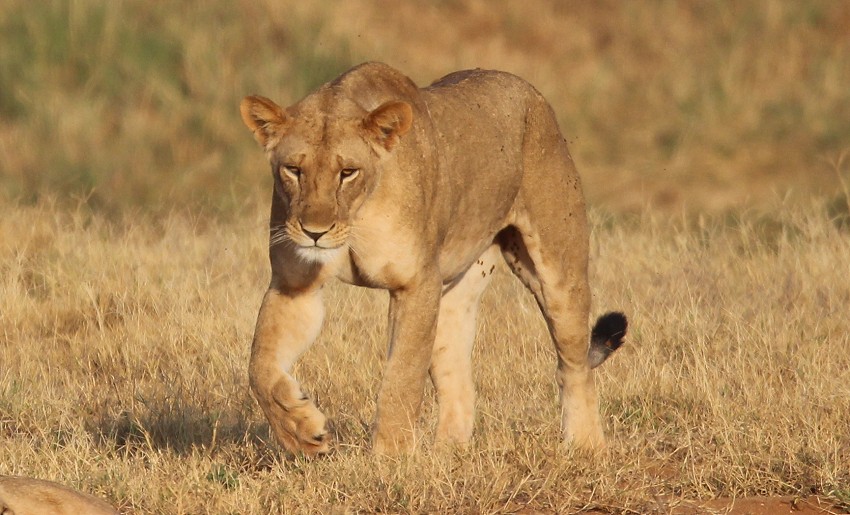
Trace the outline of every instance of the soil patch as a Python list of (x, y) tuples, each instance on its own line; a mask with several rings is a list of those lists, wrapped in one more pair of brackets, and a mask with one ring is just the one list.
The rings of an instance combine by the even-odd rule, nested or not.
[(806, 497), (784, 496), (781, 497), (755, 497), (734, 499), (724, 498), (701, 502), (689, 503), (684, 503), (672, 509), (671, 513), (678, 515), (693, 515), (711, 513), (738, 515), (779, 515), (783, 514), (806, 515), (845, 514), (849, 512), (815, 496)]

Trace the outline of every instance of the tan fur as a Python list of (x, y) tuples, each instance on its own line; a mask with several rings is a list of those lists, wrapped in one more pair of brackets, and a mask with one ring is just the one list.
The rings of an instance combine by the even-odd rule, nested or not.
[(54, 482), (21, 477), (0, 477), (0, 515), (117, 515), (117, 511), (103, 501), (89, 495), (78, 492)]
[(437, 389), (440, 412), (437, 436), (440, 441), (467, 442), (472, 434), (474, 394), (470, 360), (478, 303), (500, 252), (537, 298), (550, 329), (557, 354), (557, 379), (561, 389), (563, 439), (593, 449), (605, 445), (595, 388), (587, 357), (590, 298), (587, 281), (588, 229), (579, 178), (550, 107), (533, 87), (509, 73), (475, 70), (454, 73), (421, 90), (399, 72), (381, 63), (367, 63), (351, 70), (285, 110), (264, 97), (246, 97), (241, 106), (243, 120), (266, 151), (275, 180), (271, 217), (271, 284), (259, 314), (250, 363), (250, 384), (278, 439), (288, 450), (314, 454), (328, 451), (325, 419), (289, 372), (297, 358), (311, 345), (322, 323), (321, 286), (332, 276), (350, 283), (390, 291), (389, 353), (379, 395), (373, 440), (376, 452), (410, 451), (428, 370)]

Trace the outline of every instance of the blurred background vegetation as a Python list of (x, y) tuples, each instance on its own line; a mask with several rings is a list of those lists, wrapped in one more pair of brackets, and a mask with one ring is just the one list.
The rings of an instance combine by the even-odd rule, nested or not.
[(4, 0), (0, 5), (0, 199), (29, 205), (49, 197), (109, 212), (168, 212), (176, 209), (227, 215), (267, 202), (270, 180), (262, 154), (238, 117), (240, 98), (257, 92), (287, 105), (353, 65), (366, 60), (382, 60), (404, 71), (422, 86), (455, 69), (477, 67), (507, 70), (532, 81), (553, 104), (577, 162), (591, 203), (613, 213), (651, 208), (677, 211), (724, 212), (761, 206), (778, 198), (828, 198), (847, 211), (843, 188), (850, 180), (850, 2), (831, 0), (666, 1), (444, 0), (430, 2), (358, 1), (196, 1)]

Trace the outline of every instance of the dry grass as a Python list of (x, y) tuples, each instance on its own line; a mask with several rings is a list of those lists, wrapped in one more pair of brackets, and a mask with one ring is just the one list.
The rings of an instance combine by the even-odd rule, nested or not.
[(503, 270), (486, 296), (475, 354), (479, 398), (474, 443), (468, 450), (441, 451), (431, 447), (435, 405), (429, 392), (420, 454), (401, 459), (379, 459), (368, 454), (368, 437), (384, 348), (385, 294), (340, 286), (331, 288), (327, 323), (320, 340), (297, 367), (297, 373), (332, 419), (337, 452), (317, 461), (287, 460), (270, 440), (267, 425), (247, 390), (246, 363), (253, 322), (267, 276), (262, 215), (251, 215), (229, 222), (204, 222), (177, 215), (157, 220), (140, 217), (111, 220), (85, 210), (43, 206), (0, 209), (0, 472), (55, 480), (104, 496), (126, 513), (423, 512), (497, 512), (529, 509), (562, 512), (594, 507), (609, 511), (663, 512), (683, 500), (763, 494), (820, 494), (846, 506), (850, 501), (850, 358), (846, 316), (850, 293), (845, 263), (850, 247), (847, 219), (832, 219), (821, 204), (803, 209), (780, 206), (769, 215), (752, 213), (733, 219), (666, 220), (650, 214), (617, 220), (594, 212), (592, 277), (595, 309), (623, 308), (633, 320), (628, 346), (599, 370), (598, 379), (612, 449), (599, 459), (558, 451), (552, 351), (535, 304)]

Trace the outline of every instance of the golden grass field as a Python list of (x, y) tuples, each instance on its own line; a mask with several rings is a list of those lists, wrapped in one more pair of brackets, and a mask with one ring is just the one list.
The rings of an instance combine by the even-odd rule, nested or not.
[[(99, 2), (92, 0), (11, 0), (0, 3), (0, 473), (53, 480), (102, 497), (125, 513), (568, 513), (669, 513), (752, 496), (821, 499), (832, 512), (850, 511), (850, 158), (850, 3), (838, 1), (592, 2), (448, 0), (403, 3), (380, 0), (339, 3), (279, 1)], [(247, 385), (247, 361), (256, 313), (269, 276), (266, 251), (270, 180), (260, 151), (239, 119), (238, 102), (245, 94), (260, 93), (286, 105), (360, 60), (386, 60), (423, 84), (455, 69), (478, 66), (512, 71), (530, 80), (551, 100), (574, 154), (591, 207), (593, 316), (617, 308), (630, 317), (628, 342), (596, 375), (611, 449), (596, 458), (559, 449), (553, 350), (536, 304), (504, 268), (485, 296), (475, 353), (478, 400), (474, 441), (468, 449), (434, 449), (432, 443), (436, 407), (430, 387), (423, 412), (420, 452), (405, 458), (375, 458), (367, 446), (385, 349), (386, 294), (333, 284), (327, 297), (328, 312), (321, 338), (296, 367), (296, 375), (331, 419), (335, 451), (323, 460), (289, 459), (275, 443)]]
[(0, 210), (0, 310), (3, 344), (0, 348), (0, 472), (53, 479), (105, 497), (128, 513), (456, 512), (512, 512), (527, 508), (561, 513), (586, 508), (643, 513), (697, 499), (759, 495), (822, 495), (837, 505), (850, 505), (850, 358), (846, 316), (850, 292), (845, 258), (850, 252), (847, 220), (830, 222), (822, 206), (778, 210), (772, 218), (746, 215), (736, 220), (673, 221), (650, 214), (619, 221), (593, 212), (592, 281), (596, 311), (619, 307), (633, 322), (628, 344), (596, 375), (612, 449), (596, 459), (559, 452), (553, 352), (535, 304), (505, 269), (485, 296), (475, 355), (478, 408), (474, 441), (470, 448), (447, 453), (430, 447), (436, 409), (430, 393), (424, 412), (421, 452), (407, 459), (378, 459), (368, 453), (368, 438), (385, 347), (386, 294), (341, 286), (330, 288), (325, 331), (295, 371), (331, 419), (336, 453), (316, 461), (286, 459), (270, 438), (267, 425), (248, 391), (246, 366), (255, 313), (267, 280), (262, 215), (204, 224), (184, 216), (114, 222), (95, 214), (41, 206)]

